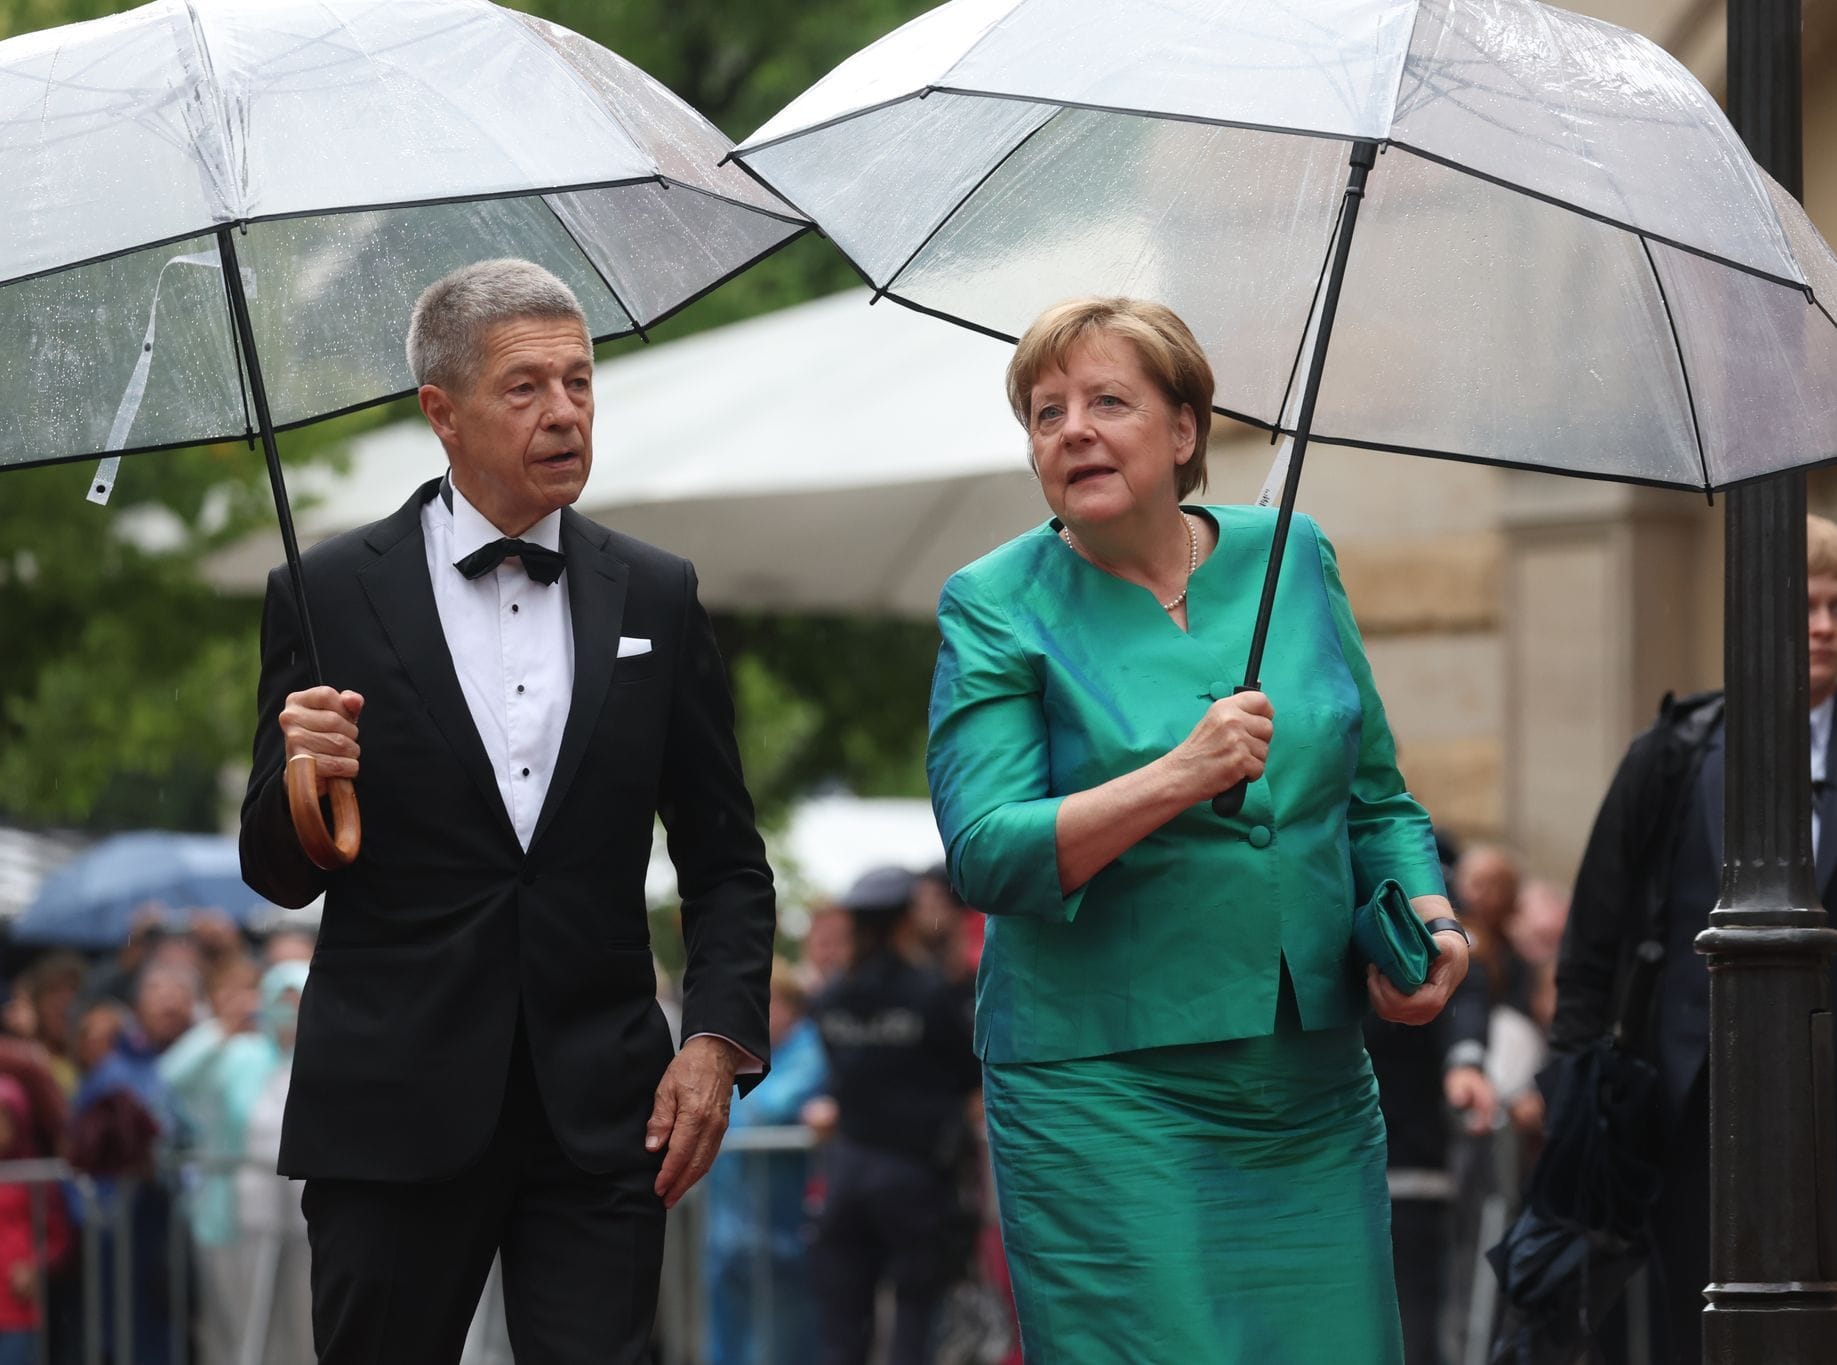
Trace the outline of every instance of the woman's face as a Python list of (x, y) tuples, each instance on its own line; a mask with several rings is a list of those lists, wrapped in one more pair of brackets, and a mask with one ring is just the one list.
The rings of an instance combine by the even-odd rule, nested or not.
[(1192, 410), (1183, 404), (1176, 411), (1141, 364), (1135, 345), (1125, 339), (1101, 336), (1075, 346), (1062, 367), (1041, 372), (1030, 393), (1029, 429), (1033, 461), (1047, 502), (1056, 516), (1073, 528), (1105, 525), (1161, 503), (1176, 503), (1176, 470), (1193, 456), (1196, 427)]

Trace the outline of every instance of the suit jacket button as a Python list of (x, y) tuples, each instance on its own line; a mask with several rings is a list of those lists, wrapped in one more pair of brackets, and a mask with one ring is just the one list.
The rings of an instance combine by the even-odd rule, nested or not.
[(1213, 681), (1209, 686), (1209, 692), (1214, 700), (1222, 700), (1235, 694), (1236, 684), (1228, 680)]
[(537, 883), (538, 877), (536, 872), (531, 869), (525, 869), (521, 875), (521, 882), (525, 887), (533, 886)]
[(1250, 828), (1247, 835), (1248, 841), (1252, 847), (1259, 849), (1265, 848), (1271, 843), (1272, 833), (1266, 826), (1258, 824)]

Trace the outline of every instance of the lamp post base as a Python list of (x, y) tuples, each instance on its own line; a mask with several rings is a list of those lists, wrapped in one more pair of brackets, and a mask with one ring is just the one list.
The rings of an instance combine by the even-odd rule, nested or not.
[(1707, 1292), (1711, 1303), (1703, 1315), (1705, 1360), (1752, 1363), (1758, 1365), (1828, 1365), (1837, 1346), (1837, 1282), (1835, 1283), (1711, 1286)]

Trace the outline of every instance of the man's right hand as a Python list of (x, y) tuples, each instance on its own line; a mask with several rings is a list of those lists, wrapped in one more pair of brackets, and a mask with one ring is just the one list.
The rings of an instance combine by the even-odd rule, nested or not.
[(308, 757), (314, 760), (318, 792), (324, 796), (332, 779), (355, 779), (359, 770), (358, 717), (365, 701), (360, 694), (322, 685), (289, 694), (278, 721), (285, 740), (286, 761)]

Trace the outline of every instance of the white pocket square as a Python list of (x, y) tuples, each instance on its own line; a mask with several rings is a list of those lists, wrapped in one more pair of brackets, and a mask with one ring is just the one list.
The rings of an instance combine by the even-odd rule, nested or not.
[(620, 636), (618, 644), (617, 657), (622, 658), (640, 656), (650, 653), (652, 649), (652, 643), (648, 638)]

